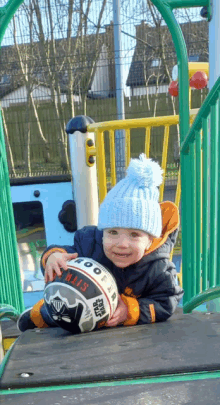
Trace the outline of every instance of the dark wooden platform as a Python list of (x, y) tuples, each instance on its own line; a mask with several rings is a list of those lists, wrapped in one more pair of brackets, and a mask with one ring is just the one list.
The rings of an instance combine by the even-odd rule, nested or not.
[(2, 337), (5, 338), (17, 338), (19, 335), (20, 337), (21, 332), (18, 330), (16, 322), (15, 322), (11, 320), (3, 320), (1, 323)]
[[(113, 328), (74, 336), (58, 328), (50, 328), (42, 330), (32, 330), (21, 334), (12, 350), (10, 357), (5, 367), (0, 386), (2, 390), (7, 389), (53, 386), (88, 383), (146, 378), (174, 374), (178, 375), (183, 373), (220, 370), (220, 314), (212, 314), (194, 313), (190, 315), (184, 315), (179, 311), (167, 322), (141, 326)], [(4, 398), (10, 404), (29, 404), (27, 397), (31, 394), (31, 404), (87, 404), (146, 404), (151, 403), (172, 404), (213, 404), (220, 403), (220, 379), (193, 381), (188, 381), (183, 382), (178, 381), (163, 383), (145, 384), (110, 387), (102, 387), (55, 391), (14, 395), (0, 396), (0, 404)], [(29, 377), (21, 377), (22, 373), (29, 373)], [(181, 403), (178, 398), (177, 394), (184, 399)], [(141, 398), (145, 398), (145, 402), (141, 402)]]

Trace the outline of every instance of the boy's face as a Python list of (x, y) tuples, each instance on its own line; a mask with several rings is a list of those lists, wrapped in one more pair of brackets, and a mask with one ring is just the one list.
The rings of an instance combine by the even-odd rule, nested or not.
[(143, 231), (134, 229), (113, 228), (109, 228), (104, 230), (103, 235), (103, 247), (105, 255), (118, 267), (123, 268), (127, 267), (139, 261), (143, 257), (145, 253), (149, 248), (154, 238)]

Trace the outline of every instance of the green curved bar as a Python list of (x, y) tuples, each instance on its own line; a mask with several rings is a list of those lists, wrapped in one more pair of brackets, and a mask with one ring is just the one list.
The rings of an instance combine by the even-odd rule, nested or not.
[(184, 313), (190, 313), (194, 309), (205, 302), (215, 299), (220, 297), (220, 286), (216, 286), (218, 287), (211, 288), (208, 290), (204, 292), (199, 294), (196, 296), (190, 301), (183, 306), (183, 309)]
[(8, 318), (16, 322), (20, 314), (19, 313), (13, 306), (6, 304), (0, 304), (0, 321), (6, 318)]
[(1, 7), (0, 8), (0, 44), (1, 44), (5, 31), (6, 30), (9, 23), (19, 6), (25, 1), (23, 0), (9, 0), (7, 4), (5, 6)]
[(220, 90), (220, 78), (218, 78), (218, 79), (215, 83), (210, 92), (207, 96), (198, 113), (190, 129), (190, 130), (185, 139), (181, 144), (181, 151), (183, 154), (187, 152), (190, 143), (194, 141), (196, 131), (200, 131), (202, 128), (202, 121), (205, 117), (206, 119), (210, 113), (212, 105), (214, 105), (219, 96)]
[[(8, 301), (22, 312), (24, 309), (24, 304), (23, 293), (21, 285), (19, 263), (17, 249), (17, 242), (15, 230), (14, 218), (12, 205), (11, 198), (11, 194), (9, 176), (7, 163), (5, 143), (4, 140), (3, 125), (1, 113), (1, 108), (0, 110), (0, 148), (1, 157), (0, 162), (1, 166), (0, 168), (3, 174), (4, 179), (1, 186), (3, 188), (4, 196), (4, 200), (8, 207), (8, 215), (6, 219), (7, 225), (10, 230), (10, 236), (12, 245), (6, 255), (12, 258), (13, 266), (14, 266), (13, 271), (13, 281), (11, 284), (7, 282), (5, 287), (4, 285), (4, 293), (2, 298), (3, 303), (6, 299)], [(24, 0), (10, 0), (2, 7), (0, 7), (0, 46), (6, 30), (18, 7), (22, 4)], [(12, 306), (11, 310), (7, 310), (8, 317), (12, 319), (18, 315), (18, 314)], [(0, 315), (0, 319), (3, 318), (4, 311), (1, 307)], [(1, 273), (5, 269), (1, 269)], [(13, 292), (11, 287), (13, 284)], [(4, 308), (6, 306), (4, 303)]]
[[(157, 8), (166, 22), (172, 37), (174, 44), (177, 56), (179, 83), (179, 97), (180, 109), (179, 113), (180, 125), (180, 129), (181, 141), (183, 141), (184, 137), (188, 131), (189, 127), (189, 80), (188, 63), (187, 50), (183, 35), (180, 27), (176, 20), (168, 1), (164, 0), (152, 0), (152, 2)], [(181, 2), (184, 3), (184, 1)]]
[[(171, 8), (171, 5), (174, 9), (174, 2), (171, 4), (165, 0), (152, 0), (152, 3), (157, 7), (165, 21), (171, 34), (174, 44), (177, 56), (179, 91), (179, 112), (180, 134), (180, 143), (182, 143), (189, 130), (190, 125), (189, 120), (190, 113), (189, 108), (189, 81), (188, 60), (186, 44), (180, 27), (176, 20)], [(181, 155), (180, 157), (181, 163), (181, 176), (182, 220), (182, 256), (183, 278), (183, 287), (185, 291), (185, 295), (184, 295), (186, 302), (188, 301), (189, 287), (187, 278), (190, 271), (187, 250), (187, 241), (190, 240), (188, 221), (192, 224), (192, 213), (187, 211), (188, 198), (187, 191), (187, 178), (190, 165), (189, 156), (185, 155), (183, 160)], [(183, 7), (184, 1), (181, 1)]]
[(209, 0), (166, 0), (166, 3), (169, 4), (170, 7), (175, 8), (180, 8), (197, 7), (208, 6), (209, 4)]

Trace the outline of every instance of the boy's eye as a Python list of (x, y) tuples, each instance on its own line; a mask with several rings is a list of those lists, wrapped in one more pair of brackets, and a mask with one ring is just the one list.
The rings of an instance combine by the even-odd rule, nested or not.
[(115, 230), (109, 230), (109, 232), (108, 233), (112, 235), (117, 235), (117, 231)]
[(134, 238), (139, 236), (140, 235), (136, 232), (132, 232), (131, 234), (132, 238), (133, 236)]

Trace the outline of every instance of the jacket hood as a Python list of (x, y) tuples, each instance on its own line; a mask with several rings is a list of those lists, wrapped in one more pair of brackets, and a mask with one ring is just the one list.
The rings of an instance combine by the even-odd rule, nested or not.
[(162, 232), (160, 238), (154, 238), (152, 243), (149, 249), (145, 254), (145, 262), (149, 257), (149, 261), (163, 258), (167, 258), (169, 257), (175, 243), (178, 231), (179, 223), (179, 212), (177, 206), (173, 202), (168, 201), (160, 203), (161, 212), (162, 216)]

